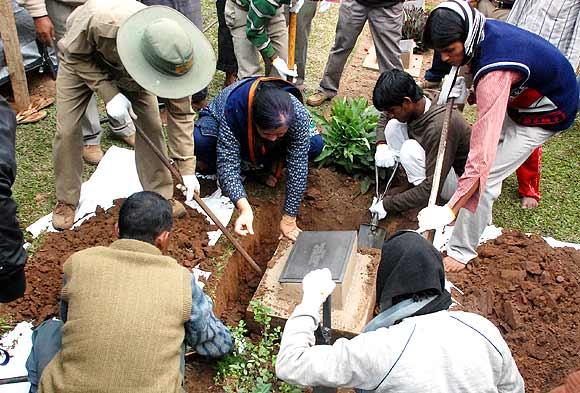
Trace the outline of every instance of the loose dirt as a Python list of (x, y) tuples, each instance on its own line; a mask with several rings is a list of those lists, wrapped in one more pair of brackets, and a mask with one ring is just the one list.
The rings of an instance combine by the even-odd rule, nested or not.
[[(545, 392), (564, 382), (566, 376), (580, 365), (580, 337), (577, 330), (580, 317), (580, 251), (569, 249), (553, 249), (537, 236), (528, 237), (516, 232), (507, 232), (503, 236), (479, 247), (480, 257), (470, 264), (468, 270), (449, 277), (466, 295), (458, 297), (464, 309), (484, 315), (499, 327), (512, 351), (530, 392)], [(28, 287), (24, 298), (7, 305), (4, 309), (18, 320), (35, 320), (37, 324), (50, 315), (56, 315), (61, 281), (61, 266), (71, 253), (89, 247), (109, 244), (114, 240), (113, 227), (118, 215), (118, 206), (106, 211), (99, 210), (95, 216), (75, 230), (48, 234), (44, 243), (30, 259), (27, 266)], [(223, 286), (239, 285), (236, 299), (216, 300), (216, 308), (221, 309), (220, 316), (232, 325), (242, 318), (260, 279), (240, 258), (235, 274), (227, 279), (217, 280), (226, 263), (221, 255), (231, 253), (232, 248), (225, 238), (214, 247), (208, 247), (205, 233), (212, 229), (202, 215), (188, 208), (189, 218), (175, 221), (174, 237), (168, 253), (186, 267), (199, 266), (213, 273), (207, 284), (207, 293), (219, 293)], [(360, 195), (358, 182), (343, 174), (327, 169), (312, 168), (298, 223), (304, 230), (357, 230), (360, 223), (369, 220), (368, 209), (372, 195)], [(256, 243), (244, 238), (244, 245), (263, 268), (277, 247), (278, 227), (285, 190), (284, 180), (274, 190), (248, 180), (246, 186), (255, 213)], [(193, 356), (187, 360), (186, 382), (187, 392), (221, 392), (220, 388), (214, 385), (215, 363)], [(411, 218), (401, 216), (387, 219), (390, 235), (398, 228), (408, 228), (416, 225)]]
[[(62, 280), (62, 265), (71, 254), (77, 251), (91, 247), (108, 245), (115, 240), (114, 231), (114, 225), (117, 221), (120, 200), (115, 206), (107, 211), (99, 209), (96, 215), (74, 230), (47, 234), (44, 244), (29, 260), (26, 265), (27, 287), (24, 297), (14, 302), (5, 305), (5, 311), (12, 315), (18, 320), (33, 320), (39, 323), (45, 319), (54, 315), (58, 315), (58, 302)], [(168, 254), (174, 257), (184, 266), (191, 268), (199, 264), (201, 269), (208, 271), (215, 270), (216, 259), (222, 254), (222, 246), (209, 247), (207, 237), (202, 235), (213, 229), (202, 216), (194, 210), (188, 208), (189, 219), (175, 220), (171, 243)], [(213, 277), (210, 277), (208, 285), (211, 285)]]
[[(508, 231), (499, 238), (479, 247), (480, 256), (463, 272), (449, 275), (449, 279), (465, 292), (463, 296), (456, 296), (464, 309), (484, 315), (498, 326), (510, 347), (525, 381), (527, 392), (547, 392), (565, 381), (565, 377), (580, 366), (580, 251), (569, 249), (552, 249), (541, 238)], [(34, 320), (36, 324), (58, 312), (58, 301), (62, 277), (61, 268), (67, 257), (74, 252), (89, 247), (110, 244), (114, 239), (113, 226), (117, 219), (118, 206), (106, 212), (102, 210), (76, 230), (48, 234), (43, 245), (29, 260), (26, 268), (28, 285), (24, 298), (4, 306), (4, 311), (19, 320)], [(173, 241), (168, 253), (189, 268), (200, 264), (201, 268), (213, 273), (206, 286), (207, 293), (234, 292), (235, 298), (214, 299), (221, 318), (231, 325), (241, 319), (260, 279), (238, 256), (239, 267), (227, 272), (227, 279), (218, 279), (227, 261), (222, 257), (231, 253), (232, 247), (224, 238), (214, 247), (208, 247), (205, 233), (212, 229), (202, 215), (188, 208), (189, 218), (175, 221)], [(311, 168), (307, 188), (297, 224), (304, 230), (357, 230), (359, 225), (370, 220), (367, 210), (372, 199), (371, 193), (360, 196), (358, 182), (343, 174), (327, 169)], [(254, 241), (244, 239), (243, 243), (260, 266), (265, 267), (278, 245), (278, 228), (284, 196), (284, 180), (274, 190), (250, 180), (245, 183), (254, 210), (256, 235)], [(370, 97), (378, 73), (364, 69), (361, 65), (372, 40), (367, 33), (344, 73), (340, 95)], [(215, 363), (194, 355), (187, 358), (185, 387), (188, 392), (223, 392), (213, 382)], [(397, 229), (416, 228), (415, 212), (400, 216), (389, 216), (385, 224), (390, 235)], [(209, 182), (202, 182), (203, 192), (215, 186)], [(431, 64), (428, 54), (423, 62), (423, 69)], [(46, 90), (39, 95), (48, 95), (53, 86), (49, 83)]]
[(566, 375), (572, 372), (580, 366), (580, 251), (569, 248), (552, 248), (540, 237), (534, 235), (529, 237), (516, 231), (505, 231), (503, 235), (479, 247), (479, 257), (469, 265), (467, 271), (449, 275), (449, 279), (464, 292), (464, 296), (457, 295), (463, 309), (481, 314), (489, 319), (500, 329), (510, 348), (520, 371), (526, 383), (526, 392), (546, 392), (564, 383)]

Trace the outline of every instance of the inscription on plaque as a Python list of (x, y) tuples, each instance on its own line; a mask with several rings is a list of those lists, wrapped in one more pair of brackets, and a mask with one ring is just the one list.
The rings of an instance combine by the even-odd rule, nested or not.
[(294, 283), (301, 282), (304, 276), (311, 270), (323, 268), (329, 268), (332, 274), (333, 280), (338, 283), (342, 283), (344, 279), (345, 271), (353, 253), (356, 242), (356, 231), (303, 231), (300, 234), (288, 258), (287, 262), (279, 280), (280, 283)]

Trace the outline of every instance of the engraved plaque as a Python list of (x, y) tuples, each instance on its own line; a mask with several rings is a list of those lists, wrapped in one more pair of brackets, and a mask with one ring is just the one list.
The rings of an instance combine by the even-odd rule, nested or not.
[(343, 282), (346, 270), (352, 255), (355, 251), (356, 239), (356, 231), (303, 231), (299, 235), (288, 258), (288, 260), (279, 279), (279, 283), (300, 283), (305, 275), (312, 270), (324, 268), (329, 268), (332, 274), (332, 279), (339, 284)]

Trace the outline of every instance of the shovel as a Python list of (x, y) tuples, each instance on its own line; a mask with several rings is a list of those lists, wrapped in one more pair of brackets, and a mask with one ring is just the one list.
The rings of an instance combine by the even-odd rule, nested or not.
[[(209, 217), (218, 227), (226, 237), (227, 237), (237, 250), (257, 273), (261, 275), (264, 274), (262, 270), (242, 246), (225, 227), (205, 203), (200, 196), (193, 192), (193, 198)], [(136, 127), (136, 131), (158, 158), (174, 177), (178, 180), (179, 184), (183, 184), (183, 179), (181, 175), (171, 164), (168, 159), (151, 140), (139, 127)]]
[[(378, 225), (379, 219), (378, 214), (373, 214), (369, 224), (362, 224), (359, 228), (357, 246), (359, 249), (368, 248), (374, 248), (381, 249), (387, 233), (386, 229), (381, 227)], [(378, 169), (375, 165), (375, 195), (378, 201), (384, 198), (398, 168), (399, 163), (397, 161), (383, 193), (379, 195)]]

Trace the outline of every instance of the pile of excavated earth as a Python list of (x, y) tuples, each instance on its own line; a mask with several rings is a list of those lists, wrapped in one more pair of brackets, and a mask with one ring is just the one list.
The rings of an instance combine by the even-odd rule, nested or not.
[[(580, 251), (568, 248), (552, 248), (540, 237), (505, 230), (503, 235), (480, 246), (478, 259), (461, 273), (452, 274), (448, 277), (464, 294), (453, 293), (463, 309), (479, 313), (490, 319), (498, 326), (509, 345), (530, 392), (546, 392), (562, 383), (580, 362)], [(246, 308), (261, 279), (232, 249), (224, 237), (215, 246), (209, 247), (206, 231), (215, 229), (196, 211), (188, 208), (188, 218), (175, 221), (172, 243), (168, 253), (189, 269), (196, 266), (213, 274), (206, 280), (206, 292), (214, 297), (217, 312), (230, 325), (244, 318)], [(5, 311), (18, 320), (34, 320), (36, 324), (57, 313), (61, 279), (61, 266), (71, 253), (89, 247), (109, 244), (114, 240), (113, 227), (118, 215), (118, 204), (107, 211), (99, 210), (95, 216), (73, 231), (47, 234), (27, 265), (28, 286), (24, 298), (7, 305)], [(368, 217), (366, 210), (370, 203), (370, 195), (360, 195), (358, 182), (347, 176), (327, 169), (312, 169), (298, 224), (305, 230), (356, 230)], [(277, 225), (284, 195), (284, 181), (275, 190), (253, 183), (248, 184), (250, 200), (255, 209), (256, 235), (254, 240), (244, 239), (244, 245), (262, 267), (266, 266), (278, 245)], [(214, 365), (194, 356), (187, 361), (186, 386), (188, 392), (218, 392), (222, 390), (213, 383)], [(416, 224), (402, 217), (393, 217), (388, 224), (390, 234), (396, 228), (409, 228)]]

